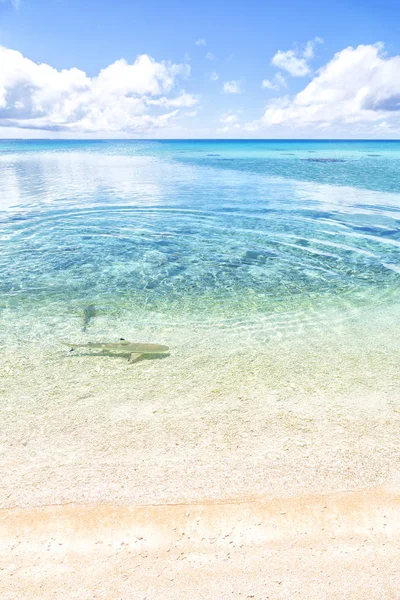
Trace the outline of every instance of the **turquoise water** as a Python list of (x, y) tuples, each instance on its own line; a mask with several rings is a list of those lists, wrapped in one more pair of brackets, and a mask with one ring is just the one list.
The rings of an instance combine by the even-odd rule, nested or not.
[[(271, 325), (286, 328), (284, 315), (295, 314), (297, 320), (311, 311), (334, 311), (338, 320), (366, 307), (398, 305), (400, 276), (400, 142), (193, 141), (1, 141), (0, 146), (0, 340), (4, 345), (28, 339), (43, 341), (48, 334), (67, 335), (82, 339), (118, 335), (145, 328), (168, 342), (167, 327), (184, 329), (191, 325), (207, 329)], [(84, 310), (92, 306), (89, 322), (84, 324)]]

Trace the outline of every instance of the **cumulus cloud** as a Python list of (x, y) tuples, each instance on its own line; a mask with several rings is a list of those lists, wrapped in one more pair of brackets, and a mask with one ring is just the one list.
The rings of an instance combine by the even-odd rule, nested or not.
[(206, 59), (210, 60), (214, 60), (215, 58), (214, 54), (210, 52), (209, 51), (206, 55)]
[(270, 80), (266, 79), (262, 81), (262, 88), (274, 90), (278, 90), (282, 88), (283, 87), (287, 87), (287, 83), (285, 79), (281, 73), (277, 73), (272, 80)]
[(157, 62), (147, 55), (139, 55), (132, 65), (122, 58), (102, 70), (96, 77), (88, 77), (84, 71), (74, 68), (59, 71), (47, 64), (37, 64), (23, 56), (20, 52), (0, 47), (0, 126), (59, 131), (100, 132), (143, 132), (170, 124), (179, 115), (180, 109), (195, 105), (197, 98), (184, 92), (174, 93), (177, 80), (188, 76), (191, 68), (185, 64), (172, 64), (168, 62)]
[(198, 102), (197, 98), (190, 94), (184, 92), (179, 95), (173, 98), (162, 97), (158, 99), (152, 99), (148, 98), (146, 102), (147, 106), (159, 106), (168, 108), (169, 107), (177, 107), (179, 108), (186, 107), (184, 108), (191, 107)]
[(307, 75), (312, 72), (308, 62), (314, 55), (314, 48), (317, 43), (322, 43), (322, 39), (317, 37), (307, 42), (305, 48), (302, 50), (297, 48), (297, 49), (285, 51), (278, 50), (278, 51), (271, 60), (271, 64), (286, 71), (291, 75), (295, 77), (299, 77)]
[(249, 124), (247, 130), (254, 131), (260, 128), (281, 128), (311, 131), (344, 131), (354, 134), (365, 132), (378, 135), (392, 133), (400, 130), (400, 56), (387, 57), (382, 43), (371, 45), (362, 45), (346, 48), (335, 54), (331, 61), (321, 68), (309, 84), (292, 99), (286, 96), (277, 98), (269, 102), (261, 121)]
[(238, 94), (241, 92), (240, 84), (238, 80), (234, 80), (230, 81), (224, 82), (223, 86), (223, 90), (225, 93)]
[(214, 72), (213, 72), (211, 73), (210, 73), (209, 77), (210, 81), (216, 81), (220, 78), (219, 77), (218, 73)]
[(201, 39), (196, 40), (195, 45), (198, 46), (202, 46), (206, 45), (206, 40), (203, 38), (199, 38)]

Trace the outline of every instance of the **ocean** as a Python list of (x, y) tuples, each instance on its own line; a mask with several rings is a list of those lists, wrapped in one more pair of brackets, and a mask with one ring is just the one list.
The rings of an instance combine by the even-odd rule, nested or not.
[[(377, 484), (388, 478), (395, 445), (390, 436), (398, 416), (400, 339), (400, 141), (104, 141), (0, 140), (0, 398), (5, 414), (2, 442), (10, 461), (4, 482), (8, 491), (6, 505), (82, 500), (127, 499), (139, 501), (234, 495), (320, 488), (344, 488), (344, 469), (353, 469), (354, 484)], [(71, 353), (63, 343), (116, 342), (122, 338), (134, 342), (165, 344), (170, 354), (151, 357), (131, 366), (123, 352), (101, 354), (85, 349)], [(368, 438), (368, 445), (359, 444), (360, 432), (369, 419), (385, 419), (385, 438)], [(367, 466), (372, 443), (378, 465)], [(285, 468), (277, 468), (276, 457), (285, 456)], [(300, 475), (295, 464), (304, 465)]]

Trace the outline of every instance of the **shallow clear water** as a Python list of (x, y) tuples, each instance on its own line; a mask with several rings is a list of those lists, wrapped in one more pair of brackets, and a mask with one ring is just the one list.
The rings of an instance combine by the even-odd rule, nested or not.
[[(250, 343), (243, 331), (249, 331), (265, 342), (273, 332), (276, 339), (322, 332), (370, 307), (390, 308), (399, 304), (400, 262), (400, 142), (364, 142), (136, 141), (122, 142), (4, 141), (0, 143), (0, 298), (1, 324), (0, 341), (4, 345), (30, 341), (39, 344), (67, 336), (79, 340), (147, 335), (164, 343), (177, 343), (177, 332), (201, 330), (208, 336), (222, 328), (235, 333), (236, 345)], [(89, 318), (85, 318), (85, 309), (89, 306)]]
[[(31, 142), (0, 143), (0, 402), (3, 426), (0, 430), (3, 506), (50, 505), (68, 502), (168, 503), (209, 499), (259, 497), (372, 487), (398, 480), (398, 420), (400, 345), (400, 176), (400, 143), (274, 142)], [(71, 354), (60, 342), (115, 341), (122, 337), (131, 341), (167, 344), (171, 354), (130, 365), (123, 354), (101, 354), (83, 350)]]

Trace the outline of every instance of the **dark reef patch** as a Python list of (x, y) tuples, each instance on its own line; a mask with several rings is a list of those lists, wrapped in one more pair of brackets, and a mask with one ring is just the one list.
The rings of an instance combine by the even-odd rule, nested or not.
[(348, 162), (344, 159), (330, 158), (304, 158), (303, 161), (319, 163), (343, 163)]

